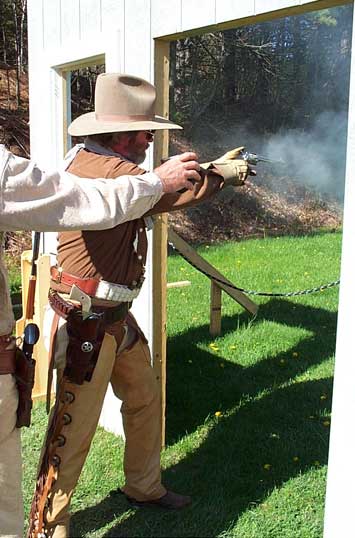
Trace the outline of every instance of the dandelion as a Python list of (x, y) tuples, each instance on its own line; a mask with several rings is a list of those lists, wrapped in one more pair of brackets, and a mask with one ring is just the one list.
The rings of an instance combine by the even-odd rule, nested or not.
[(320, 397), (320, 400), (326, 400), (327, 399), (327, 395), (326, 394), (322, 394)]
[(298, 353), (297, 352), (293, 352), (292, 355), (294, 358), (298, 357)]
[(220, 411), (216, 411), (215, 414), (216, 417), (218, 418), (222, 416), (222, 412)]
[(294, 462), (298, 462), (299, 461), (299, 457), (298, 456), (294, 456), (293, 459)]
[(330, 425), (330, 421), (329, 420), (325, 420), (324, 422), (323, 420), (323, 424), (325, 427), (329, 427)]
[(272, 465), (269, 463), (265, 463), (263, 466), (264, 470), (269, 471), (271, 469)]

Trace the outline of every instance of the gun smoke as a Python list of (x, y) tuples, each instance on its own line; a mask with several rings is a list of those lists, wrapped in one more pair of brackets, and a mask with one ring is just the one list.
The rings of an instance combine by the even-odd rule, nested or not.
[(285, 165), (273, 168), (273, 174), (278, 175), (286, 175), (322, 194), (329, 194), (336, 197), (339, 201), (343, 200), (344, 192), (347, 131), (347, 113), (323, 112), (316, 120), (311, 128), (307, 131), (299, 129), (280, 132), (262, 143), (260, 152), (268, 156), (285, 161)]

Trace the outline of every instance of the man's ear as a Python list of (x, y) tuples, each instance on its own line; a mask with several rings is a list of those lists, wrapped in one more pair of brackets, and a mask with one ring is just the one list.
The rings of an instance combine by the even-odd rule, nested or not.
[(129, 143), (130, 139), (129, 135), (126, 133), (115, 133), (112, 138), (111, 144), (110, 145), (111, 149), (119, 153), (123, 151), (128, 148)]

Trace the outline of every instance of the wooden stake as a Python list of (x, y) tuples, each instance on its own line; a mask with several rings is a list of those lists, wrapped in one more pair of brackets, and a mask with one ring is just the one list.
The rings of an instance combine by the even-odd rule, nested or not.
[(211, 293), (210, 298), (211, 296), (210, 307), (210, 327), (209, 331), (212, 336), (218, 336), (221, 332), (221, 307), (222, 301), (221, 297), (222, 295), (222, 291), (220, 287), (211, 279)]

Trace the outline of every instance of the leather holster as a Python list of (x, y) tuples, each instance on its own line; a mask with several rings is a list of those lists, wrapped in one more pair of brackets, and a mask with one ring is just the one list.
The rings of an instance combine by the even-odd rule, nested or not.
[(16, 346), (14, 337), (10, 335), (0, 336), (0, 375), (11, 374), (15, 375), (19, 398), (18, 402), (16, 426), (19, 428), (23, 426), (29, 426), (31, 421), (32, 399), (32, 391), (34, 383), (35, 367), (35, 360), (27, 358), (21, 349)]
[(73, 383), (81, 385), (85, 381), (90, 381), (94, 371), (102, 343), (105, 333), (105, 329), (102, 316), (96, 314), (92, 314), (88, 317), (84, 319), (80, 311), (76, 310), (71, 312), (68, 317), (66, 326), (69, 339), (66, 356), (66, 366), (64, 370), (64, 376)]
[(32, 400), (32, 390), (34, 385), (35, 369), (36, 360), (28, 358), (20, 348), (16, 348), (16, 369), (15, 374), (19, 397), (19, 401), (17, 411), (17, 419), (16, 426), (19, 428), (24, 426), (29, 427), (31, 422)]

